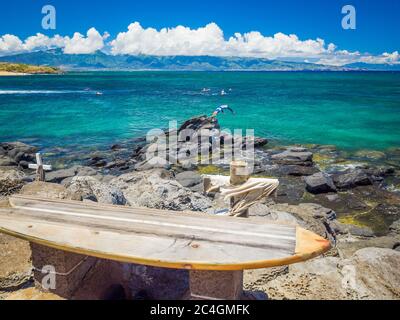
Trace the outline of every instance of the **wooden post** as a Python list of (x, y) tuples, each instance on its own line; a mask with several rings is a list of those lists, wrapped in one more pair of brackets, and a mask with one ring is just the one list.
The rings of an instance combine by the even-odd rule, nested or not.
[[(249, 171), (247, 167), (247, 163), (244, 161), (232, 161), (230, 167), (230, 184), (234, 186), (238, 186), (243, 184), (248, 181), (249, 177), (250, 179)], [(239, 216), (238, 217), (248, 218), (249, 214), (248, 210), (246, 210)], [(231, 199), (231, 209), (233, 206), (238, 200), (238, 199), (234, 197), (232, 198)]]
[[(190, 276), (190, 299), (199, 300), (239, 300), (243, 298), (243, 271), (203, 271), (191, 270), (189, 274)], [(238, 186), (247, 182), (250, 177), (246, 161), (232, 161), (230, 167), (230, 184), (234, 186)], [(204, 184), (204, 190), (208, 190), (210, 186), (210, 179), (205, 179)], [(246, 218), (249, 216), (248, 209), (239, 216)], [(235, 203), (239, 199), (231, 198), (231, 208)]]
[(41, 155), (42, 154), (38, 153), (36, 155), (36, 164), (29, 164), (29, 168), (32, 169), (36, 169), (36, 180), (39, 181), (45, 182), (45, 171), (51, 171), (52, 169), (51, 165), (44, 165), (42, 159)]

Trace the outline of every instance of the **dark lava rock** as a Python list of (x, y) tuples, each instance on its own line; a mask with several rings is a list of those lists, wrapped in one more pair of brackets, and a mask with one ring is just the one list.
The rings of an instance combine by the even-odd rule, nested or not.
[(330, 223), (330, 227), (334, 230), (336, 234), (350, 234), (355, 236), (364, 237), (372, 237), (375, 235), (374, 234), (373, 230), (367, 227), (359, 227), (354, 225), (348, 224), (344, 224), (336, 220), (331, 222)]
[(391, 176), (393, 176), (395, 172), (395, 168), (390, 166), (380, 166), (382, 167), (373, 168), (369, 168), (365, 170), (366, 174), (369, 176), (371, 180), (380, 182), (384, 180), (384, 178)]
[(32, 163), (35, 159), (35, 153), (39, 150), (35, 147), (19, 142), (10, 142), (6, 143), (0, 143), (0, 166), (14, 166), (19, 165), (19, 163), (23, 161), (23, 164), (19, 167), (23, 168), (27, 167), (25, 163)]
[(305, 178), (307, 192), (308, 191), (311, 193), (316, 194), (332, 192), (336, 192), (337, 190), (330, 176), (322, 172), (320, 172), (313, 175), (306, 177)]
[(355, 169), (357, 170), (346, 171), (346, 172), (333, 175), (333, 180), (335, 184), (338, 189), (343, 190), (350, 189), (358, 186), (362, 186), (371, 185), (372, 183), (371, 179), (370, 178), (364, 170), (360, 169)]
[(119, 168), (125, 167), (128, 166), (127, 162), (129, 161), (120, 159), (118, 160), (112, 161), (108, 163), (107, 164), (104, 168), (106, 169)]
[(4, 157), (0, 157), (0, 167), (4, 166), (5, 167), (12, 166), (16, 166), (17, 164), (12, 158), (5, 156), (7, 157), (2, 156)]
[(275, 162), (281, 164), (295, 165), (312, 166), (313, 153), (309, 152), (300, 152), (288, 150), (285, 151), (274, 155), (270, 158)]
[(78, 167), (71, 167), (73, 168), (63, 169), (46, 173), (46, 181), (48, 182), (55, 183), (59, 183), (65, 179), (68, 178), (73, 177), (77, 174), (78, 170)]
[(254, 148), (261, 148), (269, 143), (268, 139), (259, 137), (251, 137), (245, 136), (244, 139), (242, 147), (244, 149), (246, 149), (248, 145), (253, 144)]
[(213, 129), (219, 129), (220, 127), (217, 120), (214, 118), (209, 117), (205, 115), (201, 116), (200, 116), (192, 118), (184, 122), (179, 129), (178, 132), (188, 129), (196, 131), (204, 129), (212, 130)]
[(317, 168), (313, 167), (305, 166), (293, 165), (283, 165), (282, 167), (281, 165), (279, 170), (283, 175), (298, 176), (310, 176), (320, 171)]
[(122, 146), (118, 144), (113, 144), (115, 145), (112, 145), (110, 149), (114, 151), (120, 150), (122, 147)]
[(300, 178), (295, 177), (291, 176), (286, 176), (288, 177), (283, 177), (279, 179), (280, 183), (277, 193), (276, 202), (281, 203), (298, 204), (302, 198), (305, 192), (305, 186), (304, 181)]

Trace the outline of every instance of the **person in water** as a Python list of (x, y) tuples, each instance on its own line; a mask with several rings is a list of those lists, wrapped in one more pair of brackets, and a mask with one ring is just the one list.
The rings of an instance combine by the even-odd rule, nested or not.
[(232, 112), (232, 114), (235, 114), (234, 110), (227, 105), (222, 105), (220, 106), (216, 109), (212, 115), (212, 117), (218, 117), (216, 116), (220, 113), (224, 113), (224, 110), (228, 110)]

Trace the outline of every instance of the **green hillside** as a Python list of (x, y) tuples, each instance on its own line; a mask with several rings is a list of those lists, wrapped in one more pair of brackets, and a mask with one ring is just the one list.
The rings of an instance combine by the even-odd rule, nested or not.
[(1, 63), (0, 61), (0, 71), (16, 73), (37, 74), (56, 74), (61, 72), (58, 68), (45, 66), (38, 66), (25, 64), (11, 63)]

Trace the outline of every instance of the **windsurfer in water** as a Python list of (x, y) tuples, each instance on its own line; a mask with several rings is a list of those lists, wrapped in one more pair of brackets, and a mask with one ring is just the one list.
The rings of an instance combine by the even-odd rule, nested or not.
[(213, 112), (212, 117), (217, 117), (219, 113), (224, 113), (224, 110), (228, 110), (233, 114), (235, 114), (234, 110), (227, 105), (222, 105), (220, 106)]

